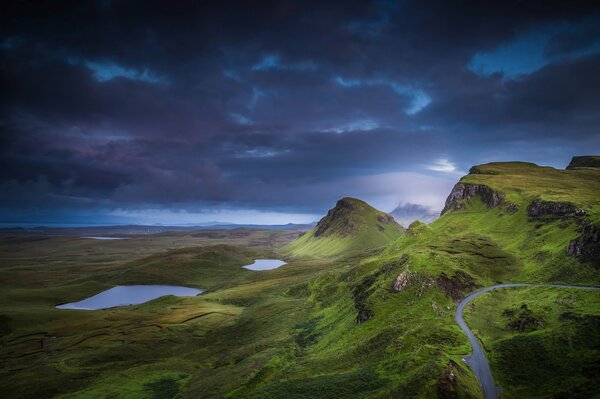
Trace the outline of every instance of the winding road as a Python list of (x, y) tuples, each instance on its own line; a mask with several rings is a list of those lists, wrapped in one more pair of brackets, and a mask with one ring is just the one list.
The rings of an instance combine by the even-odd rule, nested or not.
[(534, 284), (518, 283), (510, 284), (511, 283), (491, 286), (482, 289), (472, 293), (465, 298), (457, 307), (455, 317), (457, 323), (467, 336), (472, 348), (472, 354), (462, 358), (475, 374), (481, 385), (485, 399), (495, 399), (499, 398), (497, 386), (496, 386), (487, 360), (484, 352), (477, 338), (465, 322), (462, 314), (465, 307), (475, 298), (487, 292), (497, 289), (515, 287), (548, 287), (578, 289), (595, 290), (600, 290), (600, 287), (551, 284)]

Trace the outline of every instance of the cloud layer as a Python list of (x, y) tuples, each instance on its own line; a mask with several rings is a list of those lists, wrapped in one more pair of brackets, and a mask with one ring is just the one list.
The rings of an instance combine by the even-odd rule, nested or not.
[(0, 94), (0, 215), (3, 220), (79, 217), (83, 222), (93, 215), (150, 215), (160, 212), (187, 212), (196, 221), (223, 213), (255, 215), (257, 223), (286, 219), (297, 221), (322, 214), (339, 196), (357, 195), (389, 211), (399, 202), (419, 203), (439, 210), (448, 191), (461, 172), (480, 162), (520, 159), (564, 168), (572, 155), (600, 152), (600, 30), (600, 10), (582, 2), (476, 3), (367, 1), (359, 3), (281, 1), (271, 2), (172, 3), (164, 2), (8, 2), (0, 19), (0, 74), (3, 89)]

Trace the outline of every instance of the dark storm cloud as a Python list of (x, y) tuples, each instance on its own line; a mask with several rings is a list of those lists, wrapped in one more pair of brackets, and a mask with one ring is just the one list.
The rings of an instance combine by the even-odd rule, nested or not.
[(380, 198), (417, 201), (417, 189), (428, 190), (436, 195), (422, 194), (421, 202), (438, 207), (444, 191), (469, 165), (492, 160), (521, 159), (563, 166), (574, 152), (599, 152), (600, 50), (599, 9), (584, 2), (356, 2), (130, 2), (12, 2), (5, 4), (0, 31), (0, 132), (0, 185), (4, 214), (31, 209), (125, 209), (166, 208), (199, 211), (210, 208), (254, 209), (320, 213), (337, 197), (353, 193)]

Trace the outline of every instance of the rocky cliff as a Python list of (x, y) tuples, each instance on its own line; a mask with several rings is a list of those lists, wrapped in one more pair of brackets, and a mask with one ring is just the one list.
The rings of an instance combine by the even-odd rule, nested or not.
[(569, 164), (566, 169), (569, 170), (573, 170), (579, 168), (600, 168), (600, 156), (574, 156)]
[(454, 211), (464, 209), (467, 203), (471, 203), (474, 198), (478, 197), (486, 204), (488, 208), (493, 208), (498, 206), (504, 202), (504, 194), (494, 190), (486, 185), (478, 184), (467, 184), (458, 182), (453, 188), (446, 200), (445, 205), (441, 213), (442, 215), (449, 211)]
[(538, 218), (547, 216), (554, 217), (575, 217), (586, 216), (587, 212), (571, 204), (562, 202), (555, 202), (539, 200), (534, 200), (527, 206), (527, 213), (530, 218)]
[(580, 229), (581, 235), (569, 243), (567, 250), (568, 255), (577, 257), (583, 261), (588, 262), (595, 266), (596, 268), (600, 268), (600, 227), (594, 225), (584, 220)]

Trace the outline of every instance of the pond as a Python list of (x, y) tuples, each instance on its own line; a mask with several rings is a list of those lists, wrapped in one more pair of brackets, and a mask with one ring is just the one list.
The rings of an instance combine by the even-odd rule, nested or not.
[(129, 285), (127, 286), (117, 286), (78, 302), (68, 303), (56, 306), (57, 308), (62, 309), (93, 310), (104, 309), (113, 307), (140, 304), (166, 295), (185, 296), (196, 296), (204, 291), (200, 289), (179, 286), (161, 285)]
[(249, 265), (243, 266), (243, 268), (256, 271), (266, 270), (270, 270), (275, 269), (282, 266), (286, 264), (286, 262), (280, 260), (274, 259), (256, 259), (255, 262)]

